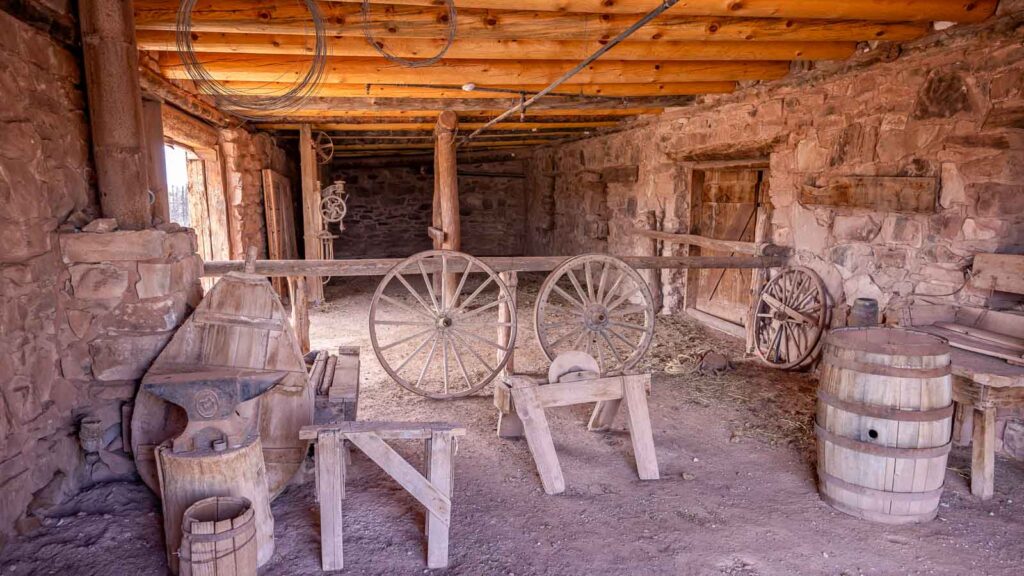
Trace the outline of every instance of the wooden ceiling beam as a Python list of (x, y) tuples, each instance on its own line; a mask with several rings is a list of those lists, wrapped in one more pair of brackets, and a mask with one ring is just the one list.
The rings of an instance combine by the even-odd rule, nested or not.
[[(314, 130), (330, 132), (334, 131), (347, 132), (371, 130), (410, 131), (432, 131), (436, 122), (378, 123), (311, 123)], [(618, 126), (619, 122), (615, 121), (577, 121), (573, 122), (507, 122), (496, 125), (496, 129), (503, 130), (562, 129), (601, 128)], [(262, 130), (298, 130), (302, 123), (268, 123), (258, 125)], [(460, 129), (476, 129), (484, 124), (481, 122), (460, 122)]]
[[(325, 103), (324, 108), (340, 108), (342, 100), (359, 99), (385, 104), (390, 99), (416, 99), (489, 100), (506, 110), (519, 95), (511, 93), (487, 91), (487, 86), (479, 85), (475, 91), (466, 91), (457, 87), (403, 86), (394, 85), (322, 83), (316, 94), (317, 100)], [(735, 83), (731, 81), (714, 82), (594, 84), (562, 86), (552, 95), (530, 109), (540, 108), (546, 102), (574, 101), (584, 105), (606, 106), (623, 104), (619, 101), (595, 100), (576, 96), (604, 97), (617, 99), (684, 96), (729, 93), (735, 90)], [(224, 81), (224, 85), (229, 88), (259, 94), (281, 92), (293, 88), (293, 84), (268, 82)], [(538, 83), (512, 87), (529, 94), (538, 92), (546, 86)], [(483, 102), (466, 105), (479, 107), (491, 104)], [(664, 100), (662, 105), (672, 105)], [(498, 87), (507, 90), (508, 86)]]
[[(434, 142), (424, 142), (422, 143), (398, 143), (376, 144), (335, 144), (334, 149), (335, 153), (341, 152), (364, 151), (384, 151), (421, 149), (434, 149)], [(524, 139), (508, 141), (472, 141), (462, 146), (473, 148), (496, 148), (530, 146), (548, 144), (552, 143), (552, 140), (542, 139)]]
[[(673, 9), (662, 15), (630, 37), (630, 41), (821, 41), (908, 40), (924, 35), (930, 29), (926, 22), (882, 22), (887, 5), (898, 3), (877, 1), (877, 13), (869, 20), (805, 20), (778, 16), (770, 18), (741, 18), (732, 13), (714, 17), (688, 15)], [(546, 11), (502, 11), (459, 9), (457, 39), (525, 39), (606, 41), (636, 22), (637, 16), (629, 14), (580, 14)], [(201, 0), (193, 12), (192, 32), (208, 32), (313, 35), (310, 14), (300, 3), (238, 0)], [(448, 31), (446, 10), (442, 7), (391, 6), (370, 23), (370, 30), (379, 41), (394, 38), (443, 39)], [(171, 0), (134, 0), (137, 30), (175, 31), (178, 2)], [(319, 4), (333, 36), (362, 38), (364, 34), (359, 5), (333, 2)], [(723, 6), (738, 3), (719, 1)]]
[[(491, 85), (505, 85), (544, 84), (552, 82), (572, 66), (572, 62), (546, 60), (530, 61), (446, 60), (428, 68), (402, 68), (380, 58), (332, 58), (328, 60), (323, 81), (330, 83), (360, 83), (462, 84), (468, 82), (485, 82)], [(598, 61), (568, 80), (566, 84), (767, 80), (781, 78), (789, 72), (788, 62), (715, 61), (701, 62), (684, 62), (666, 61), (650, 62)], [(300, 56), (205, 54), (199, 56), (209, 75), (216, 80), (283, 82), (296, 81), (308, 70), (308, 58)], [(190, 79), (176, 54), (162, 52), (159, 59), (163, 75), (173, 79)]]
[[(391, 118), (406, 120), (413, 118), (422, 118), (426, 120), (436, 120), (443, 108), (431, 109), (424, 108), (415, 110), (335, 110), (301, 109), (287, 112), (286, 117), (298, 119), (315, 119), (320, 122), (344, 122), (353, 118), (368, 119)], [(570, 118), (576, 116), (626, 117), (650, 114), (660, 114), (664, 108), (627, 108), (619, 109), (584, 108), (568, 110), (561, 109), (527, 110), (525, 115), (532, 118), (565, 117)], [(475, 116), (492, 117), (502, 113), (506, 109), (478, 109), (467, 111), (458, 111), (460, 120)], [(253, 116), (265, 115), (269, 121), (279, 114), (252, 111)], [(258, 125), (260, 119), (251, 120)]]
[[(721, 60), (833, 60), (846, 59), (854, 53), (856, 42), (799, 42), (695, 41), (691, 42), (624, 42), (611, 49), (605, 57), (612, 60), (665, 60), (688, 61)], [(582, 59), (601, 48), (599, 41), (460, 39), (453, 43), (445, 58), (458, 59), (530, 60), (555, 60)], [(315, 50), (315, 40), (311, 36), (210, 32), (195, 32), (193, 36), (193, 51), (210, 53), (310, 55)], [(434, 39), (394, 38), (380, 41), (389, 53), (406, 58), (424, 58), (437, 53), (443, 46), (443, 41)], [(379, 57), (379, 53), (362, 37), (332, 37), (328, 39), (329, 54), (339, 57)], [(176, 52), (177, 45), (174, 31), (138, 30), (136, 39), (141, 50)]]
[[(672, 8), (671, 13), (699, 16), (723, 16), (844, 19), (871, 19), (892, 21), (937, 20), (960, 22), (978, 22), (993, 14), (997, 0), (986, 0), (967, 2), (960, 0), (918, 0), (896, 2), (883, 0), (816, 1), (812, 0), (745, 0), (741, 2), (724, 2), (720, 0), (690, 0)], [(663, 0), (516, 0), (515, 5), (518, 10), (608, 14), (644, 14), (660, 5)], [(501, 10), (509, 5), (508, 0), (457, 0), (456, 5), (459, 9), (486, 9)], [(371, 5), (384, 4), (428, 7), (437, 5), (439, 0), (371, 0)], [(330, 0), (334, 2), (355, 3), (362, 0)]]

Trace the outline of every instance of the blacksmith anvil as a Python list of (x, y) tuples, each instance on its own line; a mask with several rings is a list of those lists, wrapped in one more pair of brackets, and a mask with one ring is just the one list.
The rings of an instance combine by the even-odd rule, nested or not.
[(249, 429), (253, 428), (236, 410), (239, 404), (253, 399), (268, 391), (289, 373), (281, 371), (225, 369), (155, 375), (147, 375), (142, 384), (142, 389), (183, 408), (188, 416), (188, 423), (184, 431), (173, 440), (172, 449), (175, 453), (207, 449), (220, 450), (239, 447), (246, 441)]

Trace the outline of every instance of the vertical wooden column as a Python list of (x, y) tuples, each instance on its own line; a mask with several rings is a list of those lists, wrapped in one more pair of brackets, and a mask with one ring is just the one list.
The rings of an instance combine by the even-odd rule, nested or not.
[[(303, 231), (305, 254), (305, 260), (315, 260), (320, 259), (321, 246), (320, 232), (322, 228), (322, 222), (320, 210), (320, 193), (317, 178), (316, 157), (311, 132), (311, 127), (307, 124), (303, 124), (300, 128), (299, 139), (303, 217)], [(306, 278), (306, 286), (310, 301), (317, 304), (323, 301), (323, 284), (319, 277), (310, 276)]]
[(92, 140), (101, 207), (104, 216), (115, 218), (122, 229), (144, 229), (152, 225), (152, 212), (150, 204), (141, 92), (138, 74), (138, 53), (135, 41), (133, 1), (129, 0), (80, 0), (79, 9)]
[[(652, 297), (652, 302), (656, 313), (661, 310), (663, 303), (663, 297), (661, 273), (661, 269), (652, 269), (646, 273)], [(643, 217), (642, 225), (645, 229), (653, 231), (659, 231), (659, 224), (656, 210), (647, 210)], [(644, 252), (652, 256), (661, 256), (660, 246), (661, 242), (655, 238), (651, 238)]]
[(148, 182), (154, 201), (151, 207), (153, 220), (165, 223), (170, 222), (170, 217), (163, 130), (162, 109), (163, 104), (160, 100), (144, 99), (142, 103), (144, 129), (146, 145), (146, 159), (148, 170)]
[[(461, 246), (456, 148), (456, 138), (458, 126), (458, 119), (455, 111), (445, 110), (439, 115), (435, 129), (435, 194), (433, 219), (435, 227), (440, 229), (444, 234), (440, 248), (448, 250), (459, 250)], [(453, 302), (453, 294), (458, 282), (458, 274), (449, 274), (445, 282), (449, 293), (444, 296), (447, 302)]]

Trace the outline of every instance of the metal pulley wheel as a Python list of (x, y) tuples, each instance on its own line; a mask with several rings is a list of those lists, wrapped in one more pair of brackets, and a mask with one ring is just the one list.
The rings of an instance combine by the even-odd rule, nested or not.
[(341, 196), (333, 195), (329, 195), (322, 198), (320, 204), (320, 209), (324, 222), (337, 223), (343, 220), (347, 213), (347, 205), (345, 201)]

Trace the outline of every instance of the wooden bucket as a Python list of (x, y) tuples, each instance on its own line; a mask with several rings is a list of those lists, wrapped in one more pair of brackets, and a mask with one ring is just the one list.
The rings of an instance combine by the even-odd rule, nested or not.
[(198, 501), (185, 510), (182, 522), (183, 535), (180, 550), (180, 576), (255, 576), (257, 571), (256, 528), (254, 511), (249, 499), (234, 497), (212, 497)]
[(830, 333), (825, 342), (818, 394), (816, 426), (819, 486), (820, 498), (840, 511), (863, 518), (889, 524), (898, 524), (929, 521), (935, 517), (942, 491), (950, 443), (953, 408), (949, 345), (942, 338), (911, 330), (872, 327), (838, 329)]

